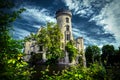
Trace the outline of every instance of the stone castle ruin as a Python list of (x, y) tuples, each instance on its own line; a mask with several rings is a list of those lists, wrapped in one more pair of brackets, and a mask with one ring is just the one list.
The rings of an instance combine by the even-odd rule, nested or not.
[[(56, 17), (57, 23), (60, 28), (61, 32), (63, 36), (63, 38), (61, 40), (62, 45), (62, 49), (63, 49), (65, 53), (63, 54), (65, 54), (64, 58), (59, 60), (59, 64), (77, 64), (78, 62), (78, 58), (77, 58), (71, 62), (70, 63), (69, 58), (68, 54), (70, 54), (66, 51), (65, 50), (65, 46), (70, 40), (75, 41), (75, 46), (78, 50), (79, 54), (80, 52), (84, 53), (84, 41), (83, 37), (79, 37), (74, 40), (73, 38), (72, 29), (72, 24), (71, 20), (72, 18), (72, 14), (70, 10), (64, 9), (59, 9), (56, 13)], [(28, 41), (25, 43), (25, 47), (24, 51), (26, 55), (24, 58), (26, 61), (30, 61), (29, 60), (31, 57), (31, 52), (33, 52), (37, 54), (41, 54), (42, 55), (42, 59), (44, 63), (47, 59), (46, 58), (46, 51), (45, 53), (44, 49), (42, 49), (42, 45), (38, 47), (38, 45), (34, 44), (37, 42), (34, 40), (30, 40), (32, 41)], [(85, 64), (85, 56), (84, 54), (82, 55), (78, 55), (78, 57), (82, 57), (84, 66)], [(37, 33), (39, 33), (40, 29), (39, 29)], [(41, 50), (39, 50), (40, 48)]]

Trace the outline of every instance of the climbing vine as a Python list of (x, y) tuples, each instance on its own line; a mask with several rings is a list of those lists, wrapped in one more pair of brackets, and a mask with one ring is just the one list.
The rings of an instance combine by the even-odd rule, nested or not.
[(78, 51), (74, 46), (74, 42), (73, 41), (69, 41), (66, 46), (65, 48), (66, 50), (69, 54), (69, 59), (71, 63), (77, 56), (78, 52)]

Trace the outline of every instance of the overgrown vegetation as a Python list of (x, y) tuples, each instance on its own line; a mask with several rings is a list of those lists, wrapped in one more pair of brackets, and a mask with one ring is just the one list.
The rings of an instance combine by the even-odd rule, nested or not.
[[(12, 30), (12, 22), (14, 22), (25, 9), (21, 9), (17, 11), (14, 11), (10, 13), (9, 12), (10, 9), (15, 6), (13, 3), (7, 0), (1, 0), (0, 3), (0, 80), (28, 80), (32, 79), (31, 77), (32, 71), (31, 73), (32, 68), (30, 68), (26, 62), (22, 59), (24, 55), (22, 51), (23, 47), (23, 41), (21, 40), (14, 40), (10, 34), (10, 30)], [(120, 70), (120, 46), (118, 50), (115, 50), (113, 45), (104, 45), (102, 48), (102, 54), (100, 54), (100, 48), (97, 46), (94, 45), (86, 47), (85, 55), (86, 57), (87, 67), (81, 67), (81, 65), (79, 64), (75, 66), (71, 66), (70, 68), (64, 70), (59, 74), (60, 73), (56, 73), (53, 75), (48, 75), (49, 69), (45, 69), (47, 70), (40, 72), (44, 75), (41, 77), (40, 76), (40, 80), (119, 80)], [(62, 35), (57, 25), (56, 25), (52, 23), (48, 23), (45, 28), (41, 28), (40, 33), (36, 34), (38, 35), (31, 34), (31, 37), (26, 38), (26, 40), (35, 39), (39, 45), (44, 43), (44, 47), (48, 47), (44, 50), (47, 52), (48, 64), (55, 63), (57, 62), (55, 61), (59, 58), (63, 57), (63, 52), (60, 47), (61, 45), (60, 39)], [(65, 48), (69, 53), (69, 59), (72, 63), (72, 60), (74, 60), (78, 54), (78, 52), (76, 48), (75, 49), (74, 44), (71, 40), (70, 42), (68, 42)], [(33, 55), (31, 59), (34, 62), (38, 61), (42, 56), (40, 55), (35, 55), (33, 52)]]
[[(63, 56), (63, 52), (61, 48), (60, 49), (61, 43), (60, 39), (62, 36), (62, 34), (58, 26), (58, 25), (52, 23), (48, 23), (47, 25), (47, 29), (46, 34), (47, 32), (46, 36), (47, 36), (46, 40), (48, 40), (48, 41), (45, 46), (46, 47), (47, 47), (46, 51), (48, 62), (49, 60), (53, 60), (57, 61), (59, 59), (57, 58), (62, 58)], [(41, 43), (40, 40), (39, 42)]]
[[(120, 55), (120, 47), (119, 50), (115, 50), (113, 45), (105, 45), (102, 47), (102, 51), (97, 45), (92, 45), (87, 47), (86, 46), (85, 53), (86, 61), (87, 65), (87, 68), (83, 68), (83, 59), (81, 58), (79, 58), (79, 67), (77, 66), (71, 67), (73, 68), (63, 70), (62, 73), (63, 74), (56, 74), (52, 75), (52, 76), (47, 74), (49, 70), (47, 68), (47, 72), (45, 71), (43, 71), (43, 75), (44, 74), (40, 79), (53, 80), (53, 79), (62, 80), (70, 79), (71, 80), (106, 80), (112, 78), (112, 79), (116, 79), (118, 80), (118, 76), (115, 75), (113, 74), (116, 74), (113, 70), (117, 68), (112, 68), (115, 67), (119, 67), (120, 63), (119, 61)], [(28, 39), (32, 39), (37, 41), (37, 44), (41, 44), (45, 43), (44, 46), (45, 48), (46, 46), (45, 50), (47, 53), (47, 57), (48, 59), (46, 63), (51, 65), (52, 64), (57, 63), (58, 59), (64, 56), (62, 51), (60, 47), (61, 46), (60, 37), (62, 36), (58, 27), (58, 26), (52, 23), (49, 23), (45, 26), (47, 27), (41, 28), (41, 29), (38, 34), (33, 35), (32, 33), (31, 36), (33, 37), (28, 37)], [(75, 42), (71, 41), (70, 42), (69, 41), (65, 47), (66, 50), (69, 54), (69, 59), (71, 63), (77, 56), (78, 55), (83, 55), (84, 53), (78, 52), (78, 50), (74, 47), (74, 43)], [(36, 60), (40, 58), (37, 55), (37, 59), (33, 59)], [(114, 78), (113, 75), (116, 76)], [(117, 74), (118, 75), (119, 75), (119, 73)], [(33, 61), (35, 62), (37, 61)], [(109, 76), (111, 77), (108, 77)]]
[[(114, 50), (113, 45), (105, 45), (101, 48), (103, 49), (103, 47), (106, 52), (107, 50), (111, 52), (112, 50), (112, 54), (111, 56), (108, 54), (109, 55), (108, 58), (103, 60), (106, 60), (103, 62), (100, 60), (105, 53), (101, 52), (104, 54), (100, 54), (100, 48), (96, 46), (92, 45), (94, 46), (90, 46), (86, 47), (86, 55), (87, 55), (89, 54), (87, 53), (92, 53), (90, 54), (89, 55), (91, 55), (86, 57), (90, 59), (87, 59), (87, 63), (90, 64), (86, 66), (88, 67), (81, 67), (81, 65), (80, 64), (76, 66), (71, 66), (69, 69), (69, 67), (61, 72), (62, 73), (54, 73), (54, 75), (52, 75), (52, 76), (47, 73), (49, 73), (49, 69), (47, 69), (44, 71), (42, 71), (43, 76), (39, 79), (44, 80), (54, 80), (52, 79), (59, 80), (112, 80), (116, 79), (114, 80), (119, 80), (120, 77), (119, 76), (120, 69), (119, 64), (120, 66), (119, 57), (118, 57), (120, 54), (120, 47), (119, 50)], [(107, 51), (106, 55), (107, 53), (108, 53)], [(108, 47), (105, 47), (106, 46)], [(115, 56), (116, 55), (118, 56)], [(105, 62), (107, 63), (104, 63)], [(117, 65), (114, 65), (115, 64)]]
[(76, 58), (78, 54), (78, 50), (74, 47), (75, 45), (73, 41), (70, 41), (70, 43), (69, 41), (65, 47), (66, 51), (70, 54), (68, 55), (69, 57), (70, 62), (71, 62), (76, 59)]
[(53, 64), (57, 63), (58, 59), (58, 58), (62, 58), (64, 56), (63, 51), (60, 47), (61, 47), (61, 43), (60, 39), (62, 38), (62, 34), (57, 24), (52, 23), (48, 23), (47, 22), (46, 27), (41, 27), (41, 28), (38, 32), (37, 34), (32, 34), (24, 39), (26, 40), (24, 41), (36, 40), (36, 44), (37, 44), (39, 48), (42, 44), (43, 50), (45, 53), (46, 51), (46, 56), (48, 60), (47, 59), (47, 64)]
[(9, 13), (9, 11), (13, 6), (14, 8), (14, 4), (10, 1), (6, 0), (1, 0), (0, 3), (0, 79), (3, 80), (29, 80), (31, 75), (30, 68), (28, 68), (28, 64), (22, 60), (23, 55), (22, 51), (23, 47), (22, 41), (18, 40), (14, 40), (10, 34), (10, 30), (12, 29), (12, 21), (13, 23), (16, 19), (25, 9), (21, 9), (17, 11), (12, 11), (14, 12)]
[(98, 46), (94, 45), (92, 46), (90, 46), (86, 47), (85, 53), (87, 66), (88, 66), (93, 63), (95, 62), (99, 62), (100, 64), (100, 58), (101, 60), (100, 55), (101, 57), (100, 52), (100, 48)]
[(42, 71), (43, 77), (39, 78), (42, 80), (105, 80), (106, 78), (106, 73), (105, 69), (102, 65), (95, 63), (93, 64), (88, 68), (82, 67), (78, 65), (76, 66), (71, 66), (70, 68), (66, 69), (61, 72), (61, 76), (59, 73), (57, 73), (52, 76), (50, 76), (48, 75), (49, 71), (47, 68), (45, 71)]

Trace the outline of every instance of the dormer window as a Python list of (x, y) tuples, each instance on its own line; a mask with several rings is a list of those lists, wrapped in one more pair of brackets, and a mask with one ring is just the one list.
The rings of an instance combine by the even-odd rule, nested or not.
[(69, 23), (69, 18), (67, 16), (66, 21), (66, 23)]

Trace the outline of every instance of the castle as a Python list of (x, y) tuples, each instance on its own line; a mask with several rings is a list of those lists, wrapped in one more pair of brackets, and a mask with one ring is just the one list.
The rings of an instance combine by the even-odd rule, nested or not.
[[(67, 43), (68, 42), (71, 40), (74, 40), (75, 42), (75, 46), (78, 50), (79, 54), (80, 52), (84, 52), (84, 41), (82, 37), (78, 37), (75, 41), (73, 38), (72, 31), (72, 21), (71, 23), (72, 14), (70, 10), (66, 9), (60, 9), (56, 12), (56, 16), (57, 24), (59, 25), (61, 32), (63, 36), (63, 38), (61, 40), (62, 45), (62, 49), (65, 50), (65, 46)], [(25, 47), (24, 51), (26, 55), (27, 54), (24, 58), (26, 61), (30, 61), (29, 60), (31, 56), (31, 52), (42, 54), (42, 58), (44, 62), (47, 60), (46, 57), (46, 52), (43, 50), (42, 49), (42, 45), (38, 47), (35, 43), (37, 42), (34, 40), (30, 40), (32, 41), (28, 41), (25, 43)], [(59, 64), (74, 64), (78, 63), (78, 60), (77, 59), (75, 60), (71, 63), (69, 61), (68, 54), (69, 54), (66, 50), (65, 53), (65, 57), (63, 59), (59, 60)], [(84, 65), (85, 65), (85, 55), (83, 54), (84, 55), (79, 55), (77, 56), (82, 56)], [(40, 30), (39, 28), (38, 33)], [(41, 50), (39, 50), (40, 48)]]

